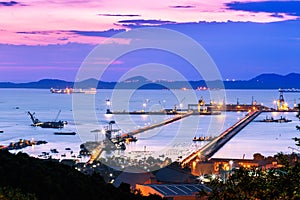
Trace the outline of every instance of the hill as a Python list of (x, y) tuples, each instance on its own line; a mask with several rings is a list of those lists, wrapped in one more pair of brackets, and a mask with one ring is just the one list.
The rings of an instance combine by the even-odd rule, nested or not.
[[(207, 87), (207, 85), (218, 88), (220, 84), (220, 80), (206, 82), (203, 80), (185, 82), (187, 81), (177, 81), (155, 80), (157, 81), (148, 80), (142, 76), (138, 76), (119, 82), (107, 82), (99, 81), (95, 79), (89, 79), (79, 82), (69, 82), (61, 80), (53, 79), (44, 79), (37, 82), (22, 83), (0, 82), (0, 88), (38, 88), (42, 89), (74, 87), (79, 88), (86, 88), (97, 87), (97, 89), (114, 89), (115, 87), (119, 89), (172, 89), (191, 88), (195, 89), (198, 87)], [(262, 74), (249, 80), (223, 81), (225, 89), (268, 89), (291, 88), (300, 88), (300, 74), (296, 73), (291, 73), (285, 76), (276, 74)]]

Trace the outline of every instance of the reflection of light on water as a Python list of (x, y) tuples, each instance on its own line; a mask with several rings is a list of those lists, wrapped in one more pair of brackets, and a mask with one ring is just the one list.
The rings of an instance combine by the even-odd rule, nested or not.
[(226, 119), (226, 114), (222, 114), (220, 115), (216, 115), (216, 118), (218, 122), (221, 122)]
[(272, 116), (276, 116), (275, 117), (279, 115), (279, 112), (272, 112)]
[(148, 120), (148, 115), (144, 114), (142, 115), (141, 116), (141, 120), (143, 121)]
[(105, 118), (107, 119), (111, 119), (113, 115), (111, 114), (104, 114)]

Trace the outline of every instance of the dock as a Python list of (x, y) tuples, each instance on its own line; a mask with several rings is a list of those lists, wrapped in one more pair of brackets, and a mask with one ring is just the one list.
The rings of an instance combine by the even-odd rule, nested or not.
[(147, 126), (145, 126), (141, 128), (125, 133), (120, 136), (123, 137), (127, 135), (132, 135), (132, 136), (140, 133), (143, 132), (159, 127), (166, 125), (179, 120), (187, 117), (194, 114), (192, 113), (194, 112), (187, 112), (186, 114), (178, 115), (172, 118), (167, 119), (161, 122)]
[[(122, 134), (121, 137), (125, 137), (129, 135), (133, 136), (134, 135), (159, 127), (166, 125), (179, 120), (187, 117), (193, 114), (193, 112), (188, 112), (188, 113), (180, 115), (178, 115), (172, 118), (170, 118), (158, 123), (143, 127), (129, 132)], [(96, 160), (98, 159), (104, 149), (105, 144), (104, 146), (103, 142), (99, 142), (99, 144), (92, 150), (90, 158), (87, 163), (91, 164)]]
[(211, 157), (224, 145), (233, 137), (245, 127), (252, 121), (260, 114), (263, 112), (258, 110), (257, 110), (250, 113), (226, 130), (213, 140), (197, 151), (192, 153), (186, 157), (181, 161), (181, 166), (185, 166), (189, 165), (192, 161), (199, 160), (206, 160)]

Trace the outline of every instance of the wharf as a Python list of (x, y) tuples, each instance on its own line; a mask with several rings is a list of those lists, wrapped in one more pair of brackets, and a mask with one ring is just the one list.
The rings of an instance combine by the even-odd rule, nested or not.
[(179, 120), (189, 116), (193, 114), (193, 112), (188, 112), (185, 114), (179, 115), (169, 119), (163, 121), (158, 123), (143, 127), (139, 129), (134, 130), (124, 134), (123, 133), (121, 137), (125, 136), (126, 135), (135, 135), (139, 133), (143, 132), (159, 127), (166, 125)]
[(189, 165), (192, 161), (199, 160), (206, 160), (212, 156), (225, 144), (240, 131), (245, 127), (259, 115), (262, 111), (257, 110), (250, 113), (245, 117), (240, 120), (235, 124), (226, 130), (221, 134), (209, 143), (197, 151), (189, 155), (181, 161), (181, 166), (185, 166)]
[[(239, 112), (237, 111), (246, 112), (250, 112), (256, 110), (260, 110), (274, 112), (279, 110), (277, 110), (263, 105), (257, 104), (259, 105), (247, 104), (228, 104), (224, 105), (214, 104), (205, 104), (206, 110), (200, 109), (198, 104), (188, 104), (188, 108), (186, 109), (165, 109), (157, 111), (146, 111), (142, 110), (138, 111), (112, 111), (108, 108), (106, 114), (110, 114), (139, 115), (184, 115), (192, 111), (191, 115), (220, 115), (222, 111), (223, 112)], [(295, 109), (290, 109), (286, 111), (292, 112), (296, 111), (295, 110)]]
[(185, 109), (183, 109), (175, 111), (172, 109), (164, 109), (166, 110), (156, 111), (130, 111), (132, 112), (124, 111), (108, 111), (110, 112), (105, 114), (110, 114), (127, 115), (185, 115), (191, 112), (193, 112), (189, 115), (219, 115), (222, 113), (218, 111), (204, 112), (198, 112)]
[[(122, 134), (121, 137), (125, 137), (129, 135), (133, 136), (134, 135), (159, 127), (166, 125), (184, 118), (189, 116), (193, 114), (193, 112), (188, 112), (188, 113), (176, 116), (172, 118), (164, 120), (164, 121), (154, 124), (147, 126)], [(90, 150), (91, 154), (90, 158), (87, 163), (91, 164), (96, 160), (98, 159), (102, 152), (106, 147), (104, 146), (106, 146), (104, 142), (98, 142), (100, 143), (96, 144), (96, 147), (92, 148), (94, 150)], [(95, 145), (94, 143), (93, 145)], [(91, 146), (90, 144), (89, 146)]]

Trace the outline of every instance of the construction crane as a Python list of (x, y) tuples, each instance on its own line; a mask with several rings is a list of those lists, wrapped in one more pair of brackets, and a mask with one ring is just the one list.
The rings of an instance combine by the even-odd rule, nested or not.
[(59, 110), (57, 115), (55, 119), (54, 118), (53, 122), (56, 122), (61, 112), (61, 110)]

